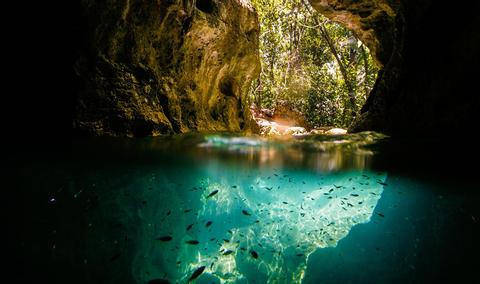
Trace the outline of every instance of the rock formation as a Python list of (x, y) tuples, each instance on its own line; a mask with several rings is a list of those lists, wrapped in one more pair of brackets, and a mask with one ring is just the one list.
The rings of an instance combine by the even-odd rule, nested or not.
[(344, 25), (354, 31), (361, 40), (368, 46), (383, 69), (360, 115), (350, 127), (350, 131), (376, 130), (399, 135), (411, 133), (434, 136), (448, 130), (471, 130), (476, 124), (476, 116), (480, 106), (480, 101), (475, 83), (477, 79), (472, 69), (479, 63), (480, 37), (480, 18), (478, 14), (479, 2), (459, 1), (453, 5), (431, 0), (367, 0), (363, 1), (341, 0), (310, 0), (312, 6), (327, 17)]
[(82, 5), (82, 24), (83, 44), (78, 51), (79, 55), (74, 67), (79, 85), (75, 100), (74, 129), (81, 133), (97, 135), (119, 135), (142, 136), (166, 133), (181, 133), (191, 130), (238, 131), (249, 130), (251, 122), (246, 96), (251, 80), (257, 77), (259, 72), (258, 45), (259, 25), (255, 11), (248, 2), (240, 0), (170, 0), (142, 1), (138, 0), (106, 1), (83, 0)]

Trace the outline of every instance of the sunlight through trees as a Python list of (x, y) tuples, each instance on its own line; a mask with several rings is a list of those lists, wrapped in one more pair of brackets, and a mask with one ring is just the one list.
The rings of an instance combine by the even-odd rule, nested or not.
[(347, 127), (365, 102), (368, 95), (376, 79), (378, 69), (375, 65), (367, 47), (358, 40), (353, 33), (344, 27), (329, 20), (313, 10), (307, 0), (251, 0), (258, 12), (261, 27), (260, 38), (260, 52), (262, 67), (260, 78), (252, 84), (250, 95), (253, 105), (258, 109), (267, 109), (274, 112), (279, 104), (286, 105), (304, 117), (309, 127), (332, 126)]

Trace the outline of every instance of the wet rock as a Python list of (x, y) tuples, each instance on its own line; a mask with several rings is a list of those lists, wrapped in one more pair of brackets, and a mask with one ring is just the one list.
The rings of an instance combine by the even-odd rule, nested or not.
[(143, 136), (184, 132), (192, 130), (222, 130), (237, 131), (248, 130), (252, 125), (246, 101), (246, 94), (251, 80), (257, 77), (259, 72), (258, 41), (259, 26), (256, 14), (252, 7), (239, 0), (215, 1), (141, 1), (137, 0), (117, 1), (109, 0), (100, 2), (91, 0), (82, 1), (84, 20), (80, 28), (84, 37), (84, 45), (78, 47), (78, 56), (74, 68), (80, 86), (77, 91), (73, 121), (74, 127), (78, 132), (96, 135), (118, 135)]
[(357, 1), (335, 0), (310, 0), (312, 6), (327, 17), (348, 27), (369, 47), (378, 64), (382, 67), (375, 85), (360, 114), (350, 127), (349, 132), (368, 130), (375, 130), (397, 135), (409, 135), (440, 136), (447, 129), (454, 129), (468, 132), (476, 127), (476, 114), (480, 108), (480, 101), (472, 89), (476, 89), (476, 77), (469, 67), (474, 62), (480, 62), (480, 37), (476, 27), (480, 26), (480, 19), (476, 14), (480, 6), (479, 2), (459, 1), (452, 5), (430, 0), (373, 0)]

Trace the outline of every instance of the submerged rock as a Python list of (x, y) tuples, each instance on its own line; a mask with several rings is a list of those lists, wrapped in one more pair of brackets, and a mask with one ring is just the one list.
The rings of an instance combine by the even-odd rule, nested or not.
[(74, 68), (80, 86), (76, 95), (74, 119), (74, 128), (80, 132), (97, 135), (122, 135), (141, 136), (185, 132), (191, 130), (224, 130), (235, 131), (248, 130), (251, 125), (249, 110), (246, 104), (246, 94), (250, 83), (259, 73), (258, 41), (259, 25), (255, 11), (246, 1), (235, 0), (219, 1), (141, 1), (137, 0), (117, 1), (109, 0), (101, 2), (86, 0), (82, 2), (84, 21), (80, 28), (85, 39), (84, 45), (79, 47), (78, 56)]

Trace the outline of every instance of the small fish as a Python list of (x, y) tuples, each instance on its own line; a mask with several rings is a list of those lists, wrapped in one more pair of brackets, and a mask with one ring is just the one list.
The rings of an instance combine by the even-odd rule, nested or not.
[(212, 225), (213, 222), (212, 221), (208, 221), (205, 225), (206, 227), (210, 227), (208, 226)]
[(381, 213), (375, 213), (381, 217), (385, 217), (385, 215)]
[(222, 254), (225, 255), (229, 255), (233, 253), (233, 251), (231, 250), (227, 250)]
[(246, 251), (246, 248), (242, 247), (240, 247), (240, 250), (245, 251)]
[(233, 185), (232, 188), (237, 188), (237, 186), (235, 185)]
[(184, 210), (184, 213), (187, 213), (191, 211), (191, 209), (188, 209)]
[(193, 273), (189, 279), (188, 282), (190, 282), (194, 280), (200, 276), (203, 272), (205, 270), (206, 266), (202, 266), (198, 268), (193, 272)]
[(343, 186), (338, 186), (334, 184), (333, 185), (337, 188), (341, 188)]
[(219, 190), (215, 190), (209, 194), (206, 198), (209, 198), (213, 196), (218, 193)]
[(251, 254), (253, 258), (257, 259), (258, 257), (258, 253), (253, 250), (251, 250), (250, 253)]
[(169, 280), (163, 279), (153, 279), (151, 280), (150, 280), (146, 283), (151, 284), (169, 284), (172, 282), (167, 281)]
[(121, 256), (121, 253), (117, 253), (119, 254), (116, 254), (110, 258), (110, 261), (113, 261), (117, 259)]
[(295, 255), (297, 256), (301, 257), (299, 256), (304, 256), (304, 254), (302, 253), (297, 254)]
[(230, 229), (226, 231), (229, 232), (227, 233), (233, 234), (233, 233)]
[(159, 240), (164, 242), (169, 241), (171, 241), (173, 238), (170, 236), (164, 236), (156, 238), (156, 240)]
[(268, 190), (271, 191), (273, 188), (274, 187), (264, 187)]
[(242, 213), (247, 216), (250, 216), (251, 214), (245, 210), (242, 210)]
[(385, 186), (389, 185), (388, 184), (383, 182), (377, 181), (378, 184)]
[(330, 194), (334, 189), (332, 187), (329, 191)]
[(176, 265), (177, 264), (181, 264), (183, 262), (181, 261), (177, 261)]
[(283, 201), (283, 204), (288, 204), (288, 202)]
[(194, 223), (193, 223), (189, 225), (188, 225), (186, 229), (188, 231), (193, 227)]
[(349, 194), (354, 197), (358, 197), (360, 195), (356, 194)]
[(169, 210), (166, 215), (167, 216), (169, 216), (171, 214), (171, 210)]
[(225, 243), (226, 241), (227, 243), (231, 241), (227, 239), (223, 239)]
[(185, 243), (195, 245), (199, 244), (199, 241), (195, 240), (188, 240), (190, 241), (186, 241)]

